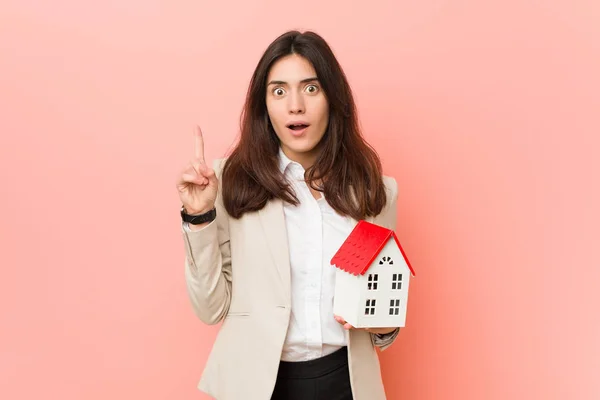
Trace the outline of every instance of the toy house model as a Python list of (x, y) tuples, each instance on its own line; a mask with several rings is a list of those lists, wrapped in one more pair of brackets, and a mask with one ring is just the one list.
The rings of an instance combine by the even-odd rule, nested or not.
[(332, 259), (331, 264), (337, 268), (334, 302), (334, 314), (339, 315), (356, 328), (395, 327), (405, 327), (407, 303), (410, 277), (415, 275), (413, 270), (394, 232), (381, 226), (362, 220), (358, 223)]

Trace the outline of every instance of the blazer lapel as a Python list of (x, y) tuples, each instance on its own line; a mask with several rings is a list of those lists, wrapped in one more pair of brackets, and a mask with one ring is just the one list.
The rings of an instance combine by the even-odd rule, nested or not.
[(289, 249), (287, 237), (287, 231), (282, 201), (279, 199), (274, 199), (267, 202), (267, 204), (258, 212), (263, 231), (274, 263), (280, 277), (285, 296), (290, 297), (291, 291)]

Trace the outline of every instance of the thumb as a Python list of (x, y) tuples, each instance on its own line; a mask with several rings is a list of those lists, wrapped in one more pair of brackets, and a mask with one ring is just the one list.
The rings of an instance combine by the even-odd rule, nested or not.
[(218, 183), (218, 179), (216, 176), (214, 169), (213, 169), (209, 167), (205, 164), (201, 164), (200, 167), (200, 171), (199, 171), (204, 177), (208, 179), (209, 183), (209, 185), (217, 185)]

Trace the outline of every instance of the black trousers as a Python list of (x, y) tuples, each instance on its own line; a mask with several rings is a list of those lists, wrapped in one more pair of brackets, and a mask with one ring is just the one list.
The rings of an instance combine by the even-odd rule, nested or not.
[(277, 380), (271, 400), (353, 400), (349, 376), (347, 347), (344, 347), (333, 353), (315, 360), (296, 362), (289, 362), (281, 361), (278, 372)]

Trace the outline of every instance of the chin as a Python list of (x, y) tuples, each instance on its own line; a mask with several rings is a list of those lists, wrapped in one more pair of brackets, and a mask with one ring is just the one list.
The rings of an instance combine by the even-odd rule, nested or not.
[(315, 151), (317, 147), (316, 145), (311, 143), (307, 143), (306, 145), (298, 144), (300, 143), (288, 144), (284, 143), (285, 147), (286, 147), (291, 151), (297, 154), (304, 154), (311, 153)]

